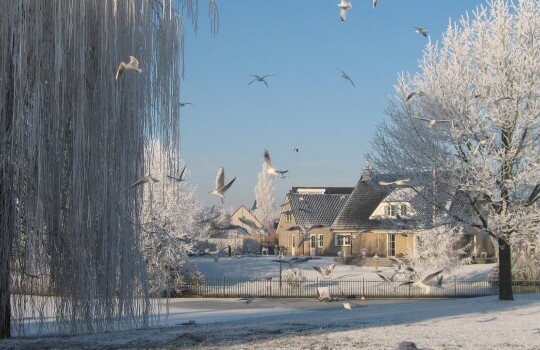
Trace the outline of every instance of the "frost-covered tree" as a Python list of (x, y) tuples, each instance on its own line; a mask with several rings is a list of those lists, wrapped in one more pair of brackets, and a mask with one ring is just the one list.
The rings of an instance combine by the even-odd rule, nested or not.
[[(144, 152), (145, 140), (157, 137), (177, 148), (179, 144), (179, 102), (184, 27), (182, 23), (183, 13), (196, 26), (196, 0), (109, 1), (93, 0), (10, 1), (0, 0), (3, 13), (0, 23), (0, 167), (0, 338), (10, 337), (12, 319), (21, 333), (32, 314), (39, 323), (46, 320), (38, 314), (41, 305), (28, 303), (25, 293), (10, 294), (10, 290), (27, 291), (39, 285), (54, 294), (55, 325), (62, 331), (81, 332), (147, 325), (151, 310), (148, 297), (148, 281), (141, 251), (141, 231), (132, 222), (139, 220), (142, 207), (142, 192), (126, 189), (145, 173)], [(121, 61), (128, 61), (130, 54), (138, 58), (142, 72), (127, 71), (116, 80), (115, 73)], [(210, 0), (213, 28), (217, 28), (216, 0)]]
[(392, 123), (380, 125), (372, 143), (373, 151), (367, 158), (377, 170), (388, 173), (409, 174), (413, 179), (409, 184), (416, 188), (433, 188), (429, 215), (446, 214), (449, 221), (478, 229), (492, 237), (498, 246), (500, 286), (499, 295), (500, 300), (513, 300), (511, 268), (511, 246), (538, 240), (540, 218), (538, 202), (540, 195), (540, 59), (540, 2), (536, 0), (523, 0), (512, 4), (502, 0), (492, 0), (487, 7), (478, 8), (472, 16), (465, 16), (458, 23), (449, 25), (441, 44), (428, 43), (420, 64), (420, 72), (413, 77), (402, 75), (397, 85), (398, 100), (390, 104), (388, 111)]
[(182, 271), (190, 253), (199, 236), (198, 226), (199, 218), (203, 209), (196, 195), (196, 188), (189, 183), (189, 170), (184, 170), (186, 165), (181, 162), (179, 153), (173, 153), (173, 158), (181, 163), (182, 181), (178, 181), (179, 175), (175, 174), (166, 158), (171, 155), (165, 152), (163, 146), (155, 140), (150, 142), (145, 151), (149, 171), (152, 177), (159, 179), (158, 183), (144, 185), (142, 217), (143, 241), (143, 251), (148, 269), (151, 295), (162, 295), (164, 291), (168, 296), (171, 291), (180, 291), (183, 281)]
[(257, 207), (255, 211), (255, 215), (263, 225), (264, 229), (270, 229), (276, 216), (275, 201), (275, 197), (274, 176), (267, 172), (267, 164), (263, 163), (261, 172), (258, 175), (258, 181), (255, 190), (255, 196), (257, 203)]
[(475, 256), (475, 247), (472, 247), (472, 242), (463, 247), (459, 247), (464, 239), (463, 229), (459, 227), (454, 228), (446, 225), (440, 225), (424, 230), (420, 230), (414, 233), (416, 242), (414, 249), (411, 249), (407, 255), (408, 264), (413, 268), (417, 278), (422, 278), (429, 274), (443, 269), (445, 274), (451, 273), (453, 269), (463, 264), (465, 256), (472, 252)]

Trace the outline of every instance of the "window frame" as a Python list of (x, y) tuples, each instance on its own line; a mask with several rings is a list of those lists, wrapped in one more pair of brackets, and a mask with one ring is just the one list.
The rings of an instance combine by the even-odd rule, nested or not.
[(335, 234), (334, 239), (334, 246), (339, 247), (344, 247), (351, 246), (352, 244), (352, 235), (348, 233), (343, 233), (345, 234)]
[(324, 234), (318, 234), (317, 241), (317, 247), (320, 248), (324, 247)]

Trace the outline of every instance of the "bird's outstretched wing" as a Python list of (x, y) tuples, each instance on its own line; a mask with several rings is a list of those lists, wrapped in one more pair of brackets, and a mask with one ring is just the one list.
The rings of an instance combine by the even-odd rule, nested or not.
[(424, 283), (426, 283), (440, 274), (445, 270), (443, 269), (428, 275), (421, 281)]
[(268, 169), (270, 169), (274, 168), (273, 164), (272, 164), (270, 156), (268, 151), (265, 148), (264, 153), (264, 161)]
[(220, 167), (217, 174), (215, 182), (215, 190), (220, 190), (224, 185), (224, 168), (222, 167)]
[(414, 118), (425, 121), (430, 122), (431, 122), (431, 119), (423, 118), (424, 117), (413, 116)]
[(133, 66), (134, 67), (139, 68), (139, 61), (133, 56), (129, 56), (130, 59), (129, 64)]
[(221, 188), (220, 191), (223, 193), (229, 189), (235, 180), (236, 178), (235, 176), (229, 183)]
[(117, 70), (115, 79), (118, 80), (119, 78), (123, 73), (124, 69), (124, 65), (121, 63), (118, 68)]

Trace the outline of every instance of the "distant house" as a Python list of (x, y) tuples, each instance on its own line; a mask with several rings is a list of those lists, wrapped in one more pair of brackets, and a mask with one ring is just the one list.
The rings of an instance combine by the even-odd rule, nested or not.
[(232, 225), (240, 226), (247, 230), (250, 234), (244, 237), (252, 240), (256, 240), (261, 247), (269, 248), (273, 253), (273, 248), (277, 245), (278, 239), (277, 241), (276, 231), (275, 227), (270, 228), (265, 230), (266, 231), (265, 235), (249, 226), (246, 222), (254, 224), (258, 229), (262, 229), (263, 225), (251, 210), (247, 209), (243, 204), (237, 210), (232, 213), (230, 221)]
[[(380, 177), (374, 179), (371, 172), (366, 169), (355, 187), (293, 187), (286, 197), (278, 224), (277, 233), (280, 245), (286, 247), (288, 255), (325, 255), (336, 256), (340, 251), (359, 256), (398, 257), (416, 248), (414, 232), (422, 229), (422, 224), (415, 220), (415, 208), (425, 204), (420, 195), (410, 188), (379, 185)], [(315, 228), (309, 232), (309, 238), (301, 244), (302, 234), (299, 230), (288, 230), (294, 226), (308, 228), (313, 225), (323, 225), (323, 228)], [(476, 235), (468, 235), (472, 240)]]

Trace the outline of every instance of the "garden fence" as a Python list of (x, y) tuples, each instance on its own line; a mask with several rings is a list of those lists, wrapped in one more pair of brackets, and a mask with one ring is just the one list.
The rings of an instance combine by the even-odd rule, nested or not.
[[(328, 287), (331, 296), (335, 297), (346, 296), (364, 296), (368, 298), (457, 298), (496, 295), (500, 292), (497, 282), (482, 280), (467, 280), (452, 278), (443, 281), (440, 287), (431, 283), (429, 293), (417, 286), (399, 284), (403, 282), (396, 281), (389, 283), (381, 280), (361, 279), (340, 279), (336, 280), (308, 279), (301, 281), (287, 281), (276, 278), (249, 279), (243, 278), (206, 278), (199, 281), (186, 284), (183, 292), (183, 296), (196, 297), (212, 297), (216, 298), (241, 297), (288, 298), (310, 298), (319, 296), (317, 292), (319, 287)], [(521, 293), (540, 294), (540, 281), (513, 281), (513, 291), (517, 294)]]

